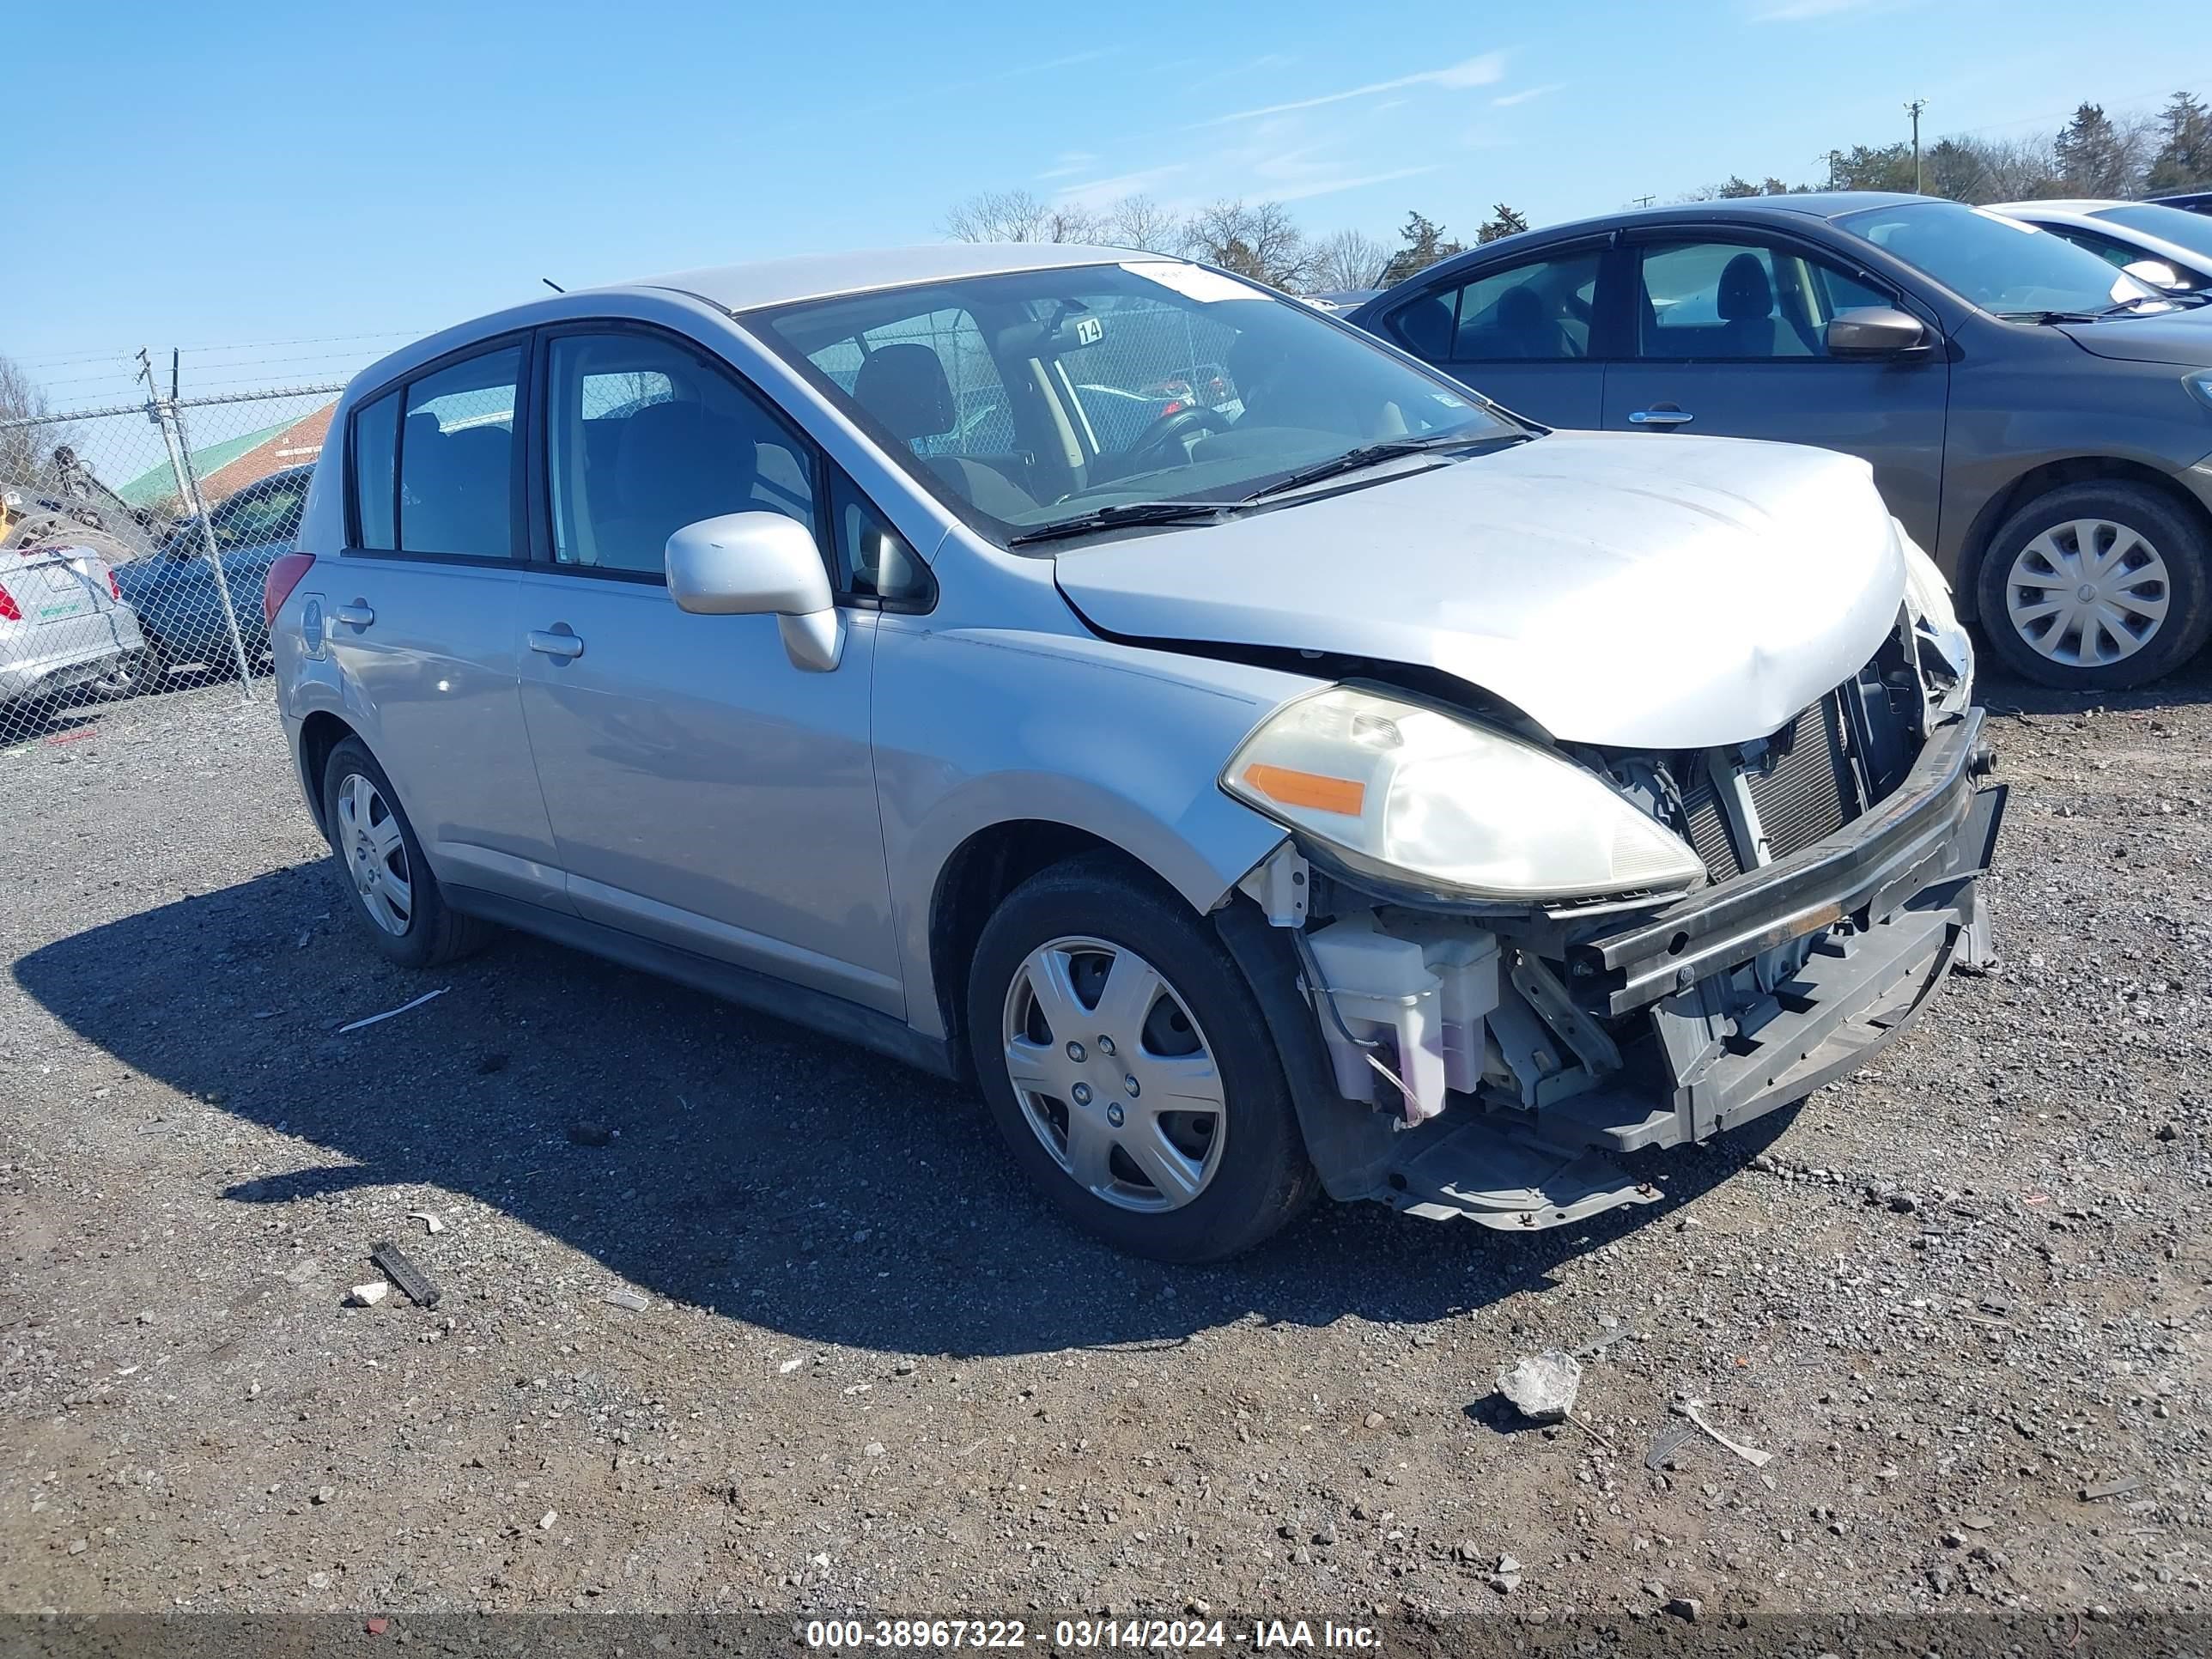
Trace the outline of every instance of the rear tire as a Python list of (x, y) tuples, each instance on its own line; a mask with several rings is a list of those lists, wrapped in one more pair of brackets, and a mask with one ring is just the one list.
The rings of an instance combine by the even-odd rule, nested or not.
[(1017, 888), (986, 924), (971, 966), (967, 1000), (969, 1036), (984, 1097), (1014, 1159), (1071, 1220), (1121, 1250), (1183, 1264), (1217, 1261), (1253, 1248), (1295, 1218), (1317, 1190), (1279, 1058), (1250, 988), (1212, 930), (1184, 904), (1109, 860), (1086, 856), (1048, 868)]
[(380, 953), (402, 966), (420, 969), (453, 961), (480, 949), (490, 935), (488, 925), (448, 907), (390, 781), (364, 744), (350, 736), (334, 746), (325, 766), (323, 786), (324, 821), (339, 878), (351, 901), (348, 908)]
[(1978, 568), (1976, 597), (1982, 630), (1996, 656), (2011, 671), (2045, 686), (2086, 691), (2123, 690), (2150, 683), (2178, 669), (2201, 648), (2212, 628), (2212, 539), (2190, 513), (2155, 489), (2118, 481), (2089, 481), (2048, 491), (2011, 516), (1994, 535)]
[(166, 654), (159, 640), (149, 634), (142, 650), (126, 653), (112, 672), (89, 684), (85, 690), (89, 699), (99, 701), (121, 701), (149, 693), (158, 686), (168, 670)]

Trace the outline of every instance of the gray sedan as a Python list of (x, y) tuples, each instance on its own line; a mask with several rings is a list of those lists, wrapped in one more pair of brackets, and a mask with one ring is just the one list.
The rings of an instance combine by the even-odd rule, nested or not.
[(1820, 445), (1863, 456), (1891, 507), (1956, 586), (1960, 606), (2008, 666), (2047, 684), (2084, 690), (2130, 686), (2160, 678), (2194, 654), (2212, 631), (2212, 318), (2197, 298), (2164, 295), (2069, 242), (1990, 211), (1929, 198), (1847, 192), (1733, 200), (1628, 212), (1530, 232), (1442, 263), (1368, 303), (1352, 319), (1520, 411), (1555, 425), (1640, 432), (1656, 443), (1690, 431)]
[[(272, 563), (264, 591), (285, 731), (362, 934), (392, 961), (427, 968), (508, 924), (706, 988), (979, 1086), (1015, 1159), (1075, 1219), (1127, 1249), (1182, 1261), (1222, 1256), (1266, 1237), (1316, 1191), (1521, 1231), (1658, 1196), (1613, 1155), (1704, 1140), (1851, 1071), (1932, 1002), (1952, 961), (1988, 954), (1978, 890), (2002, 805), (1971, 700), (1974, 658), (1936, 574), (1851, 459), (1788, 446), (1545, 433), (1335, 319), (1212, 268), (1104, 249), (954, 246), (705, 270), (541, 300), (423, 340), (364, 372), (339, 402), (294, 551)], [(1195, 381), (1206, 390), (1107, 422), (1084, 389)]]

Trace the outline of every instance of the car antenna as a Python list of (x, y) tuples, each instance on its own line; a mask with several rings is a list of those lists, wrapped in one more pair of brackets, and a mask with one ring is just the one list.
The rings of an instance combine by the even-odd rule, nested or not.
[(565, 294), (566, 290), (554, 282), (549, 277), (541, 276), (541, 282), (557, 294)]

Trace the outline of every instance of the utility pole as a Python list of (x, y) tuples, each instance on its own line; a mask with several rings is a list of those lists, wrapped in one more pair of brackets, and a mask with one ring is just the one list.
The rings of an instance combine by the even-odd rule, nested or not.
[(1641, 207), (1650, 206), (1655, 199), (1655, 196), (1647, 194), (1635, 198), (1632, 198), (1631, 204)]
[(1923, 188), (1921, 152), (1919, 131), (1920, 117), (1927, 104), (1925, 98), (1917, 98), (1904, 106), (1911, 121), (1911, 142), (1915, 173), (1915, 192), (1919, 193)]
[(1828, 169), (1827, 188), (1832, 191), (1837, 189), (1838, 172), (1841, 152), (1832, 149), (1826, 153)]

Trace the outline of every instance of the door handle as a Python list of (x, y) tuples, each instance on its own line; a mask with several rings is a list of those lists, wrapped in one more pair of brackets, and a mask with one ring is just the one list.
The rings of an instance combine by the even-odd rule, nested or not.
[(585, 642), (562, 623), (552, 630), (543, 631), (532, 630), (526, 635), (528, 647), (535, 652), (560, 659), (572, 659), (582, 655)]
[(331, 613), (334, 620), (343, 624), (364, 629), (373, 624), (375, 619), (375, 612), (364, 601), (358, 600), (338, 607)]
[(1670, 405), (1660, 405), (1649, 409), (1632, 411), (1626, 417), (1631, 423), (1657, 428), (1672, 428), (1687, 424), (1694, 419), (1693, 415)]

